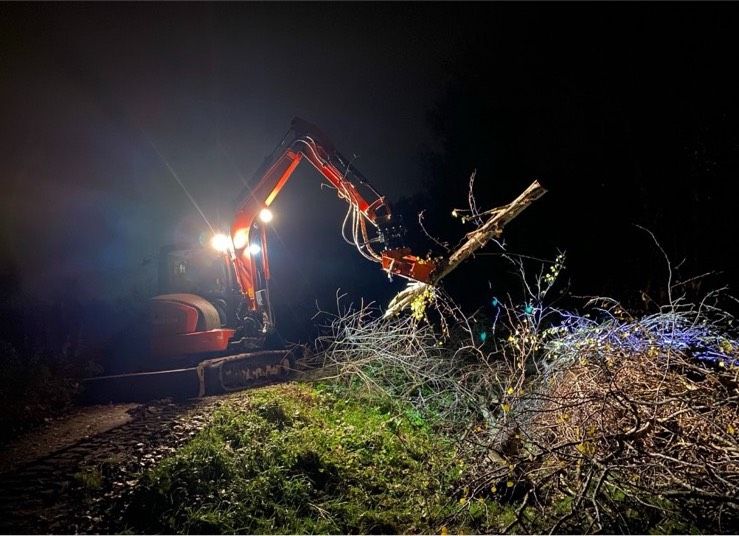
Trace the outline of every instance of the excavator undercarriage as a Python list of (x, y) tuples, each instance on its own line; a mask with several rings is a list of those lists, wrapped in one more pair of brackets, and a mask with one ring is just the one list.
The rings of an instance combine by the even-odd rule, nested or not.
[(255, 387), (288, 379), (296, 367), (297, 361), (304, 356), (305, 348), (298, 345), (286, 350), (271, 350), (237, 354), (203, 361), (193, 367), (127, 374), (95, 377), (83, 381), (83, 400), (87, 403), (132, 402), (164, 398), (183, 399), (215, 395)]

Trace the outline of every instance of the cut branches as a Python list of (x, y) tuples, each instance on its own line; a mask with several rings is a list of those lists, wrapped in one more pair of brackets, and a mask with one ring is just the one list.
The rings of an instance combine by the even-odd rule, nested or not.
[[(460, 246), (455, 250), (432, 276), (430, 283), (413, 282), (395, 296), (390, 303), (385, 313), (385, 317), (394, 316), (407, 308), (425, 292), (429, 286), (435, 286), (445, 277), (455, 270), (459, 265), (492, 240), (500, 237), (505, 226), (518, 216), (521, 212), (547, 192), (536, 179), (518, 197), (508, 204), (488, 211), (489, 216), (487, 220), (474, 230), (466, 234), (465, 238)], [(479, 220), (479, 217), (475, 210), (474, 219)]]

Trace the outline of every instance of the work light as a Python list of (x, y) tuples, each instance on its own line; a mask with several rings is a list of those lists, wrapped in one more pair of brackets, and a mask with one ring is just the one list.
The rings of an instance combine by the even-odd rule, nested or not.
[(221, 253), (226, 253), (229, 249), (231, 241), (229, 237), (222, 233), (217, 233), (212, 237), (210, 242), (211, 246), (217, 251)]
[(273, 216), (272, 212), (267, 208), (265, 208), (260, 211), (259, 215), (259, 219), (264, 223), (268, 223), (272, 221), (273, 217)]

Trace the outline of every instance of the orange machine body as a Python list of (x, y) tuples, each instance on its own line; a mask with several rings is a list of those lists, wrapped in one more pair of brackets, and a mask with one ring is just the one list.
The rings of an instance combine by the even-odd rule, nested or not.
[[(434, 261), (417, 257), (397, 239), (397, 227), (391, 227), (392, 214), (385, 201), (347, 159), (335, 150), (332, 143), (315, 126), (295, 118), (288, 134), (259, 169), (251, 183), (241, 194), (230, 230), (233, 249), (225, 255), (235, 280), (238, 296), (244, 303), (231, 317), (221, 314), (219, 325), (215, 325), (215, 318), (208, 306), (191, 295), (175, 299), (158, 296), (152, 302), (153, 353), (159, 356), (224, 352), (239, 337), (249, 331), (250, 335), (269, 332), (273, 327), (268, 290), (270, 276), (265, 225), (258, 221), (259, 213), (272, 204), (301, 162), (306, 159), (349, 206), (352, 226), (349, 239), (367, 259), (378, 263), (389, 274), (427, 283), (436, 267)], [(359, 191), (359, 185), (373, 194), (373, 199), (369, 200)], [(382, 250), (375, 249), (377, 243), (382, 243)], [(248, 330), (242, 324), (249, 321)]]

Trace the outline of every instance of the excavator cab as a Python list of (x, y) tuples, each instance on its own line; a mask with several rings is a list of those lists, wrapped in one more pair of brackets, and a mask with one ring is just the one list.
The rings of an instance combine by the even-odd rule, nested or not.
[(241, 295), (237, 285), (231, 264), (226, 256), (206, 246), (196, 246), (189, 244), (180, 244), (160, 248), (158, 279), (160, 295), (175, 294), (194, 294), (202, 297), (213, 304), (217, 311), (221, 326), (227, 325), (233, 318), (236, 311), (234, 306)]
[[(153, 357), (159, 359), (191, 357), (193, 361), (234, 351), (243, 351), (263, 348), (274, 331), (266, 277), (261, 269), (255, 274), (257, 310), (247, 308), (235, 274), (233, 264), (227, 254), (206, 245), (179, 244), (161, 247), (158, 270), (159, 294), (150, 300), (151, 349)], [(255, 255), (260, 248), (258, 244), (251, 248)]]

